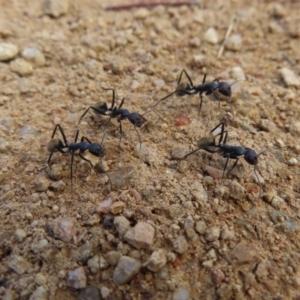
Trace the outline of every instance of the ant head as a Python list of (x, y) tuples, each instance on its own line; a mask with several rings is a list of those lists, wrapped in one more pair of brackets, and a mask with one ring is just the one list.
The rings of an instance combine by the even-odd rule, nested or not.
[(138, 113), (132, 113), (131, 113), (129, 118), (128, 116), (128, 120), (135, 126), (140, 128), (147, 120), (141, 115)]
[(251, 165), (257, 165), (258, 161), (258, 154), (255, 152), (256, 151), (250, 148), (245, 148), (246, 152), (245, 151), (244, 159)]
[(220, 82), (219, 85), (218, 91), (223, 95), (229, 97), (231, 96), (231, 85), (226, 82)]
[(104, 152), (102, 146), (97, 143), (94, 143), (90, 144), (89, 148), (89, 152), (95, 156), (102, 157), (104, 156)]
[(65, 147), (65, 145), (63, 143), (60, 139), (53, 139), (48, 143), (47, 148), (47, 149), (49, 152), (53, 152), (57, 151), (58, 148), (61, 149)]

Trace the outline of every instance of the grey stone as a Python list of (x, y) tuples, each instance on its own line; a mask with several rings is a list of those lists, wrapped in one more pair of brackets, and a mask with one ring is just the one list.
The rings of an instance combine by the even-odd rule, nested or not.
[(29, 299), (30, 300), (47, 300), (48, 298), (48, 292), (46, 290), (43, 286), (39, 286), (31, 295)]
[(114, 271), (113, 278), (115, 284), (120, 285), (127, 283), (139, 272), (141, 267), (141, 263), (138, 261), (134, 259), (127, 256), (122, 256), (119, 261), (117, 266)]
[(71, 287), (75, 289), (80, 289), (85, 288), (87, 283), (87, 279), (84, 268), (82, 267), (78, 267), (73, 271), (69, 271), (67, 277), (67, 286)]
[(13, 254), (9, 257), (8, 264), (8, 266), (15, 271), (15, 272), (19, 274), (23, 274), (32, 267), (31, 263), (26, 260), (23, 257)]
[(98, 288), (94, 286), (88, 286), (84, 288), (80, 291), (80, 292), (78, 296), (78, 300), (96, 300), (100, 299), (100, 292)]
[(188, 244), (184, 236), (180, 236), (176, 238), (173, 243), (173, 247), (175, 252), (181, 254), (182, 254), (186, 252), (188, 248)]
[(114, 218), (114, 224), (118, 232), (120, 237), (123, 237), (126, 232), (130, 227), (130, 222), (123, 216), (118, 216)]

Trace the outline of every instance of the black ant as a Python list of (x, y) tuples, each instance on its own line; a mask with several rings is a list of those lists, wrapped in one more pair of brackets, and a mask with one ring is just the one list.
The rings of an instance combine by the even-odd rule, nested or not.
[[(47, 162), (50, 168), (50, 164), (53, 153), (58, 151), (61, 153), (71, 153), (71, 171), (70, 175), (71, 179), (71, 187), (72, 185), (73, 171), (73, 167), (74, 155), (76, 151), (79, 151), (80, 158), (88, 162), (93, 169), (93, 165), (90, 160), (89, 160), (83, 156), (83, 153), (88, 150), (91, 154), (100, 158), (100, 164), (101, 168), (105, 173), (109, 180), (112, 189), (112, 185), (111, 180), (107, 173), (104, 169), (102, 165), (102, 159), (104, 155), (103, 147), (102, 146), (105, 135), (104, 133), (101, 143), (101, 145), (97, 143), (93, 143), (87, 138), (83, 136), (80, 142), (77, 142), (79, 134), (79, 130), (77, 130), (75, 138), (73, 143), (68, 143), (64, 132), (61, 126), (57, 124), (54, 129), (52, 136), (52, 140), (48, 144), (47, 148), (50, 153), (49, 157)], [(53, 139), (58, 128), (59, 132), (60, 131), (63, 138), (63, 142), (61, 139)]]
[[(234, 146), (226, 144), (228, 136), (228, 132), (224, 130), (225, 126), (225, 123), (221, 123), (211, 130), (211, 136), (202, 138), (198, 143), (198, 148), (195, 150), (189, 153), (182, 158), (183, 159), (196, 152), (201, 149), (202, 149), (210, 153), (221, 153), (224, 158), (227, 158), (225, 165), (223, 169), (223, 177), (227, 167), (229, 159), (236, 159), (232, 167), (227, 174), (227, 177), (231, 171), (235, 168), (239, 159), (239, 156), (244, 156), (245, 161), (249, 164), (254, 166), (254, 173), (260, 186), (260, 190), (259, 197), (261, 197), (262, 192), (262, 188), (261, 183), (256, 172), (258, 161), (259, 154), (260, 155), (267, 151), (267, 149), (257, 154), (256, 151), (250, 148), (245, 148), (241, 146)], [(213, 133), (220, 127), (222, 132), (216, 134), (214, 137)], [(220, 137), (217, 145), (215, 142), (215, 139), (219, 135)]]
[[(174, 94), (178, 96), (190, 95), (199, 94), (200, 99), (198, 113), (198, 118), (199, 118), (202, 105), (202, 94), (208, 95), (213, 94), (219, 102), (219, 109), (220, 107), (220, 99), (214, 90), (216, 90), (223, 95), (229, 98), (229, 103), (233, 117), (234, 119), (233, 108), (232, 110), (231, 99), (232, 94), (231, 87), (232, 85), (242, 80), (238, 80), (231, 84), (225, 82), (221, 82), (217, 79), (215, 79), (211, 82), (205, 83), (206, 78), (206, 74), (204, 75), (203, 80), (201, 84), (195, 86), (192, 80), (185, 69), (183, 69), (179, 77), (176, 90), (165, 97), (161, 99), (152, 107), (150, 111), (146, 112), (147, 113), (154, 109), (158, 104), (168, 98)], [(181, 83), (182, 75), (185, 74), (189, 82), (187, 83)]]
[(113, 93), (112, 102), (110, 108), (107, 108), (107, 105), (101, 104), (101, 107), (89, 107), (80, 118), (79, 122), (80, 124), (81, 119), (85, 116), (87, 112), (91, 109), (95, 112), (102, 115), (108, 116), (110, 117), (108, 121), (108, 122), (113, 118), (117, 118), (118, 116), (118, 119), (117, 119), (120, 124), (120, 144), (122, 137), (123, 133), (122, 126), (122, 121), (126, 119), (128, 119), (133, 125), (136, 132), (137, 133), (140, 145), (140, 149), (142, 143), (140, 135), (136, 128), (136, 127), (140, 128), (147, 121), (143, 116), (136, 112), (131, 113), (129, 110), (125, 109), (122, 108), (125, 98), (123, 98), (119, 106), (120, 107), (115, 106), (115, 90), (113, 89), (104, 89), (107, 90), (111, 90)]

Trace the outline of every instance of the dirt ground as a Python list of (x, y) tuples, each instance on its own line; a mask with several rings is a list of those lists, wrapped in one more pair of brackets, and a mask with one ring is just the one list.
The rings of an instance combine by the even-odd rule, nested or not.
[[(300, 299), (300, 238), (299, 234), (300, 184), (299, 178), (300, 142), (300, 5), (299, 1), (244, 1), (201, 1), (177, 7), (128, 8), (123, 10), (106, 10), (106, 6), (127, 3), (120, 1), (65, 0), (27, 1), (0, 1), (0, 59), (2, 43), (10, 43), (10, 56), (0, 61), (0, 299)], [(226, 98), (222, 98), (220, 109), (215, 98), (203, 94), (203, 105), (198, 119), (199, 95), (179, 97), (173, 95), (158, 105), (156, 111), (165, 121), (152, 112), (145, 115), (147, 122), (142, 128), (137, 128), (143, 143), (140, 150), (137, 132), (128, 120), (122, 120), (124, 134), (120, 143), (119, 123), (114, 119), (107, 125), (108, 117), (89, 112), (78, 122), (85, 110), (99, 102), (111, 104), (112, 92), (103, 88), (115, 88), (117, 106), (124, 99), (123, 108), (143, 114), (160, 99), (175, 90), (181, 70), (186, 69), (195, 85), (201, 84), (205, 73), (207, 83), (217, 79), (231, 83), (240, 79), (246, 79), (233, 85), (232, 107), (235, 119)], [(197, 147), (197, 141), (222, 121), (226, 122), (228, 134), (227, 144), (253, 148), (257, 153), (269, 149), (259, 157), (257, 171), (263, 195), (252, 167), (241, 157), (229, 176), (221, 177), (226, 158), (201, 150), (179, 162), (180, 158)], [(98, 158), (88, 155), (95, 168), (76, 154), (73, 166), (74, 174), (71, 187), (70, 172), (70, 154), (53, 153), (49, 169), (47, 145), (56, 124), (61, 124), (69, 143), (73, 142), (78, 128), (80, 136), (100, 144), (105, 131), (103, 165), (107, 173), (101, 171)], [(135, 229), (137, 224), (142, 224), (143, 234), (129, 241), (127, 231)], [(132, 260), (135, 270), (122, 266), (119, 257)], [(189, 120), (185, 126), (178, 126), (178, 118), (184, 114)], [(153, 253), (160, 253), (157, 257), (152, 256), (153, 269), (148, 261)], [(154, 237), (147, 236), (154, 227)], [(54, 138), (63, 139), (58, 131)], [(119, 270), (122, 280), (116, 279)], [(222, 43), (227, 33), (225, 48)]]

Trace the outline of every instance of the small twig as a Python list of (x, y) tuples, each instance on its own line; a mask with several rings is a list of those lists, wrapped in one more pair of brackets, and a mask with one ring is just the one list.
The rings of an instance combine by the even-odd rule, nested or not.
[(222, 44), (220, 48), (218, 53), (217, 58), (220, 58), (221, 57), (224, 50), (224, 47), (226, 42), (232, 31), (235, 24), (236, 19), (237, 18), (233, 17), (229, 26), (226, 33)]
[(112, 10), (116, 11), (123, 10), (127, 10), (135, 8), (149, 8), (161, 5), (164, 6), (171, 6), (175, 7), (185, 5), (194, 5), (198, 4), (198, 1), (190, 0), (191, 1), (187, 1), (169, 2), (163, 2), (165, 1), (159, 2), (148, 2), (150, 3), (141, 2), (130, 4), (123, 4), (119, 5), (111, 6), (106, 7), (106, 10)]

